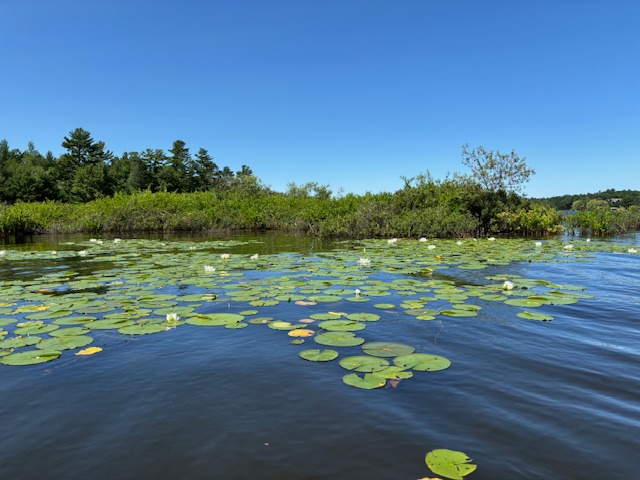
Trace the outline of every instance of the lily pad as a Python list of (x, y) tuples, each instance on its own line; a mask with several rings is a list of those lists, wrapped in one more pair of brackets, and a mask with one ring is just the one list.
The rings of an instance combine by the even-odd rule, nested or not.
[(315, 342), (322, 345), (331, 346), (341, 346), (345, 347), (362, 345), (360, 344), (364, 343), (364, 338), (356, 337), (354, 333), (348, 332), (340, 332), (334, 331), (332, 332), (328, 332), (314, 337)]
[(63, 336), (45, 339), (44, 339), (35, 345), (37, 349), (46, 350), (69, 350), (86, 346), (93, 342), (93, 337), (82, 335), (69, 335), (67, 336)]
[(122, 327), (117, 330), (120, 334), (136, 335), (140, 335), (158, 333), (166, 330), (167, 326), (162, 324), (152, 323), (145, 323), (141, 324), (134, 324)]
[(339, 355), (337, 351), (328, 349), (321, 350), (317, 349), (310, 349), (299, 352), (299, 356), (303, 359), (314, 362), (321, 362), (330, 361), (336, 359)]
[(339, 363), (341, 367), (345, 368), (347, 370), (359, 372), (368, 373), (380, 371), (389, 366), (389, 362), (384, 359), (363, 355), (361, 356), (352, 356), (341, 359)]
[(61, 355), (60, 351), (30, 350), (11, 354), (0, 358), (0, 363), (7, 365), (29, 365), (43, 363), (57, 359)]
[(382, 387), (387, 383), (385, 378), (374, 373), (365, 373), (364, 378), (354, 373), (343, 376), (343, 382), (348, 385), (358, 388), (365, 389), (373, 389)]
[(379, 357), (393, 357), (410, 354), (414, 352), (414, 347), (404, 344), (389, 342), (369, 342), (362, 345), (362, 351), (368, 355)]
[(525, 311), (524, 312), (520, 312), (516, 314), (518, 317), (523, 318), (529, 320), (546, 321), (550, 321), (554, 319), (554, 317), (550, 315), (541, 313)]
[(34, 345), (41, 341), (42, 339), (41, 337), (33, 336), (18, 336), (9, 338), (0, 341), (0, 348), (17, 348)]
[(239, 314), (225, 313), (214, 313), (210, 314), (200, 314), (189, 317), (186, 321), (188, 324), (200, 326), (222, 326), (231, 323), (241, 322), (245, 317)]
[(354, 313), (352, 314), (348, 314), (346, 317), (347, 319), (352, 320), (364, 322), (374, 322), (380, 320), (380, 316), (376, 314), (370, 313)]
[(415, 371), (437, 371), (447, 369), (452, 364), (447, 358), (440, 356), (430, 354), (418, 353), (412, 353), (410, 354), (397, 356), (393, 361), (395, 365), (403, 368), (412, 369)]
[(367, 326), (360, 322), (353, 320), (329, 320), (318, 323), (318, 327), (328, 331), (357, 331), (362, 330)]
[(473, 460), (462, 452), (444, 449), (437, 449), (428, 453), (425, 458), (425, 461), (430, 470), (435, 473), (453, 480), (464, 480), (464, 477), (476, 470), (477, 465), (469, 463)]

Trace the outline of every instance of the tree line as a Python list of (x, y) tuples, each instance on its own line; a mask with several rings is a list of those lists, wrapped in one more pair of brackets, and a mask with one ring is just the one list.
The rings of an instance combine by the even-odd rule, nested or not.
[(121, 193), (131, 193), (139, 191), (187, 193), (191, 192), (240, 188), (252, 190), (264, 189), (248, 165), (243, 165), (236, 173), (227, 166), (219, 167), (206, 149), (200, 148), (193, 156), (183, 140), (175, 140), (168, 153), (161, 149), (147, 149), (141, 152), (126, 152), (118, 157), (107, 149), (104, 142), (94, 140), (89, 132), (78, 127), (66, 136), (61, 145), (66, 151), (57, 158), (50, 151), (43, 156), (30, 141), (26, 150), (12, 149), (6, 139), (0, 141), (0, 203), (37, 202), (52, 200), (67, 203), (83, 203)]
[(557, 196), (537, 199), (539, 201), (559, 210), (588, 211), (604, 207), (621, 208), (628, 208), (634, 205), (640, 206), (640, 191), (634, 190), (625, 190), (607, 189), (607, 190), (595, 193), (578, 194)]

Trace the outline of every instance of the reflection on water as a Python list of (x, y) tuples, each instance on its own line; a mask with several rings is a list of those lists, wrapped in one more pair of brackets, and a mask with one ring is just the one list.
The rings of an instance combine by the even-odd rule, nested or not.
[[(345, 386), (340, 380), (345, 371), (335, 362), (315, 365), (296, 356), (307, 345), (290, 345), (288, 337), (261, 324), (238, 331), (186, 326), (161, 334), (129, 339), (107, 330), (96, 336), (96, 345), (108, 347), (96, 358), (65, 357), (59, 361), (30, 367), (2, 367), (0, 414), (4, 424), (0, 443), (0, 472), (3, 478), (268, 479), (413, 479), (432, 476), (424, 462), (425, 453), (435, 448), (460, 449), (471, 456), (479, 468), (468, 479), (526, 479), (635, 478), (637, 469), (637, 434), (640, 430), (638, 299), (640, 295), (640, 257), (599, 254), (585, 263), (516, 264), (505, 268), (522, 276), (585, 286), (595, 300), (554, 307), (554, 322), (533, 322), (516, 318), (513, 310), (487, 304), (477, 317), (420, 321), (390, 314), (364, 332), (380, 338), (392, 333), (393, 339), (451, 359), (453, 367), (443, 372), (425, 373), (391, 388), (367, 392)], [(320, 251), (333, 245), (315, 244), (307, 237), (259, 237), (265, 253), (277, 251)], [(299, 320), (299, 313), (283, 304), (277, 315), (284, 320)], [(487, 273), (450, 270), (446, 273), (466, 282), (471, 274), (483, 278)], [(384, 302), (401, 303), (403, 297), (385, 297)], [(356, 347), (340, 351), (346, 355), (360, 353)]]

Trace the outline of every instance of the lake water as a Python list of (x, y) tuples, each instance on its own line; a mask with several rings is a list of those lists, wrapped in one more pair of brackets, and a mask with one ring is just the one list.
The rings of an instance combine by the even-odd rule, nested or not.
[[(444, 317), (425, 322), (403, 313), (398, 306), (412, 296), (398, 292), (366, 302), (345, 301), (302, 307), (290, 302), (256, 309), (277, 319), (295, 322), (313, 312), (375, 312), (383, 317), (357, 334), (369, 341), (388, 340), (412, 345), (418, 351), (447, 357), (453, 365), (445, 371), (415, 373), (414, 377), (376, 390), (362, 390), (345, 385), (341, 379), (346, 372), (336, 361), (317, 363), (299, 359), (300, 350), (322, 347), (309, 338), (303, 345), (291, 345), (288, 333), (253, 324), (242, 330), (185, 325), (154, 335), (123, 335), (111, 330), (96, 331), (93, 344), (104, 348), (99, 354), (82, 358), (68, 351), (52, 362), (27, 366), (0, 366), (0, 477), (20, 479), (210, 479), (391, 480), (436, 477), (423, 461), (428, 451), (443, 448), (465, 452), (478, 467), (467, 479), (630, 479), (638, 477), (640, 442), (640, 255), (604, 251), (565, 261), (512, 263), (481, 270), (450, 269), (432, 274), (460, 284), (487, 284), (486, 276), (499, 274), (585, 287), (582, 293), (594, 296), (569, 305), (545, 305), (536, 310), (553, 315), (553, 322), (531, 321), (515, 316), (520, 308), (472, 299), (481, 309), (476, 317)], [(262, 258), (278, 252), (298, 252), (304, 262), (343, 246), (297, 237), (260, 237), (259, 242), (228, 249), (233, 254), (259, 253)], [(32, 278), (36, 267), (32, 260), (0, 261), (1, 280)], [(1, 245), (8, 253), (73, 248), (60, 246), (66, 239), (37, 239), (22, 245)], [(50, 265), (62, 272), (80, 268), (76, 257), (63, 258)], [(240, 311), (253, 307), (220, 302), (208, 311)], [(638, 246), (640, 235), (596, 242)], [(361, 347), (337, 347), (341, 356), (362, 355)], [(193, 287), (162, 285), (163, 291), (190, 293)], [(375, 278), (390, 281), (408, 276), (386, 272)], [(380, 301), (397, 305), (386, 311), (371, 307)], [(248, 272), (241, 282), (248, 285), (261, 274)]]

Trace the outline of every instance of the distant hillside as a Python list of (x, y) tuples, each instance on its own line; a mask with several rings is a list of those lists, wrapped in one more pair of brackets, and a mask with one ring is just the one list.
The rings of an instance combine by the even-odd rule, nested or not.
[(632, 205), (636, 205), (640, 206), (640, 191), (636, 190), (621, 190), (609, 189), (601, 192), (582, 194), (567, 195), (532, 199), (548, 205), (559, 210), (568, 210), (572, 209), (573, 202), (580, 200), (584, 202), (595, 199), (599, 199), (607, 201), (613, 207), (623, 207), (627, 208)]

